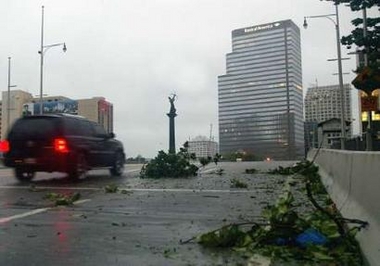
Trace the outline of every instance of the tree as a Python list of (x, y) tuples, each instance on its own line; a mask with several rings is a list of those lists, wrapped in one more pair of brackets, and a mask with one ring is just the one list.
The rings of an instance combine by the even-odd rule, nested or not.
[(195, 176), (197, 175), (198, 167), (195, 165), (190, 163), (190, 160), (195, 160), (195, 155), (188, 152), (188, 144), (187, 141), (178, 153), (166, 153), (163, 151), (159, 151), (158, 155), (147, 164), (143, 166), (140, 172), (140, 178), (178, 178)]
[[(359, 17), (351, 21), (354, 28), (349, 35), (341, 37), (341, 43), (350, 49), (354, 44), (356, 47), (358, 52), (362, 54), (367, 54), (368, 63), (367, 67), (361, 66), (355, 71), (359, 74), (358, 79), (355, 79), (353, 83), (357, 88), (365, 90), (366, 92), (370, 92), (377, 88), (380, 88), (380, 72), (379, 68), (380, 64), (379, 57), (380, 59), (380, 17), (367, 17), (366, 22), (367, 25), (366, 30), (366, 37), (364, 37), (363, 16), (361, 12)], [(376, 8), (380, 10), (380, 0), (332, 0), (336, 4), (349, 4), (352, 11), (356, 12), (365, 9)]]

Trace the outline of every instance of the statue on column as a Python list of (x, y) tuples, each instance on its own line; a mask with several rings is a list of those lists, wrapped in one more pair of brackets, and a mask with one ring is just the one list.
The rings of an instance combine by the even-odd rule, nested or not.
[(176, 94), (172, 94), (172, 97), (168, 97), (170, 104), (171, 105), (169, 113), (171, 114), (175, 114), (176, 113), (176, 109), (174, 105), (175, 98), (177, 97)]
[(170, 109), (169, 113), (167, 113), (168, 118), (169, 116), (169, 153), (175, 154), (176, 153), (175, 148), (175, 124), (174, 119), (177, 115), (176, 113), (176, 109), (174, 105), (175, 98), (177, 97), (176, 94), (172, 94), (172, 97), (168, 97), (170, 104)]

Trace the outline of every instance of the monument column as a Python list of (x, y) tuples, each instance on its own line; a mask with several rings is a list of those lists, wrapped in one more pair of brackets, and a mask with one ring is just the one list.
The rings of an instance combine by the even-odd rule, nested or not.
[(168, 97), (169, 101), (171, 105), (169, 113), (167, 113), (167, 115), (169, 118), (169, 153), (174, 154), (176, 153), (175, 144), (175, 117), (177, 116), (176, 111), (174, 104), (174, 103), (176, 96), (177, 95), (173, 94), (172, 97)]

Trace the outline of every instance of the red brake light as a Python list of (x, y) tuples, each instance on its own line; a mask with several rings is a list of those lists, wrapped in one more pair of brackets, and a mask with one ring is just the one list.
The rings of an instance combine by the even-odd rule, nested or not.
[(9, 141), (7, 140), (1, 140), (0, 143), (0, 152), (5, 153), (9, 152), (10, 148)]
[(68, 153), (69, 151), (68, 145), (66, 140), (62, 138), (58, 138), (54, 140), (54, 147), (55, 151), (63, 153)]

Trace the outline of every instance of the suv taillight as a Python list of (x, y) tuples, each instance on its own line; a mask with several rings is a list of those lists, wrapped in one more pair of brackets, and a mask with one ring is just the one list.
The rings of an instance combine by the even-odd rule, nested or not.
[(54, 139), (54, 150), (61, 153), (68, 153), (69, 151), (68, 144), (66, 140), (62, 138), (56, 138), (58, 139)]
[(10, 148), (9, 141), (7, 140), (1, 140), (0, 143), (0, 152), (5, 153), (9, 152)]

